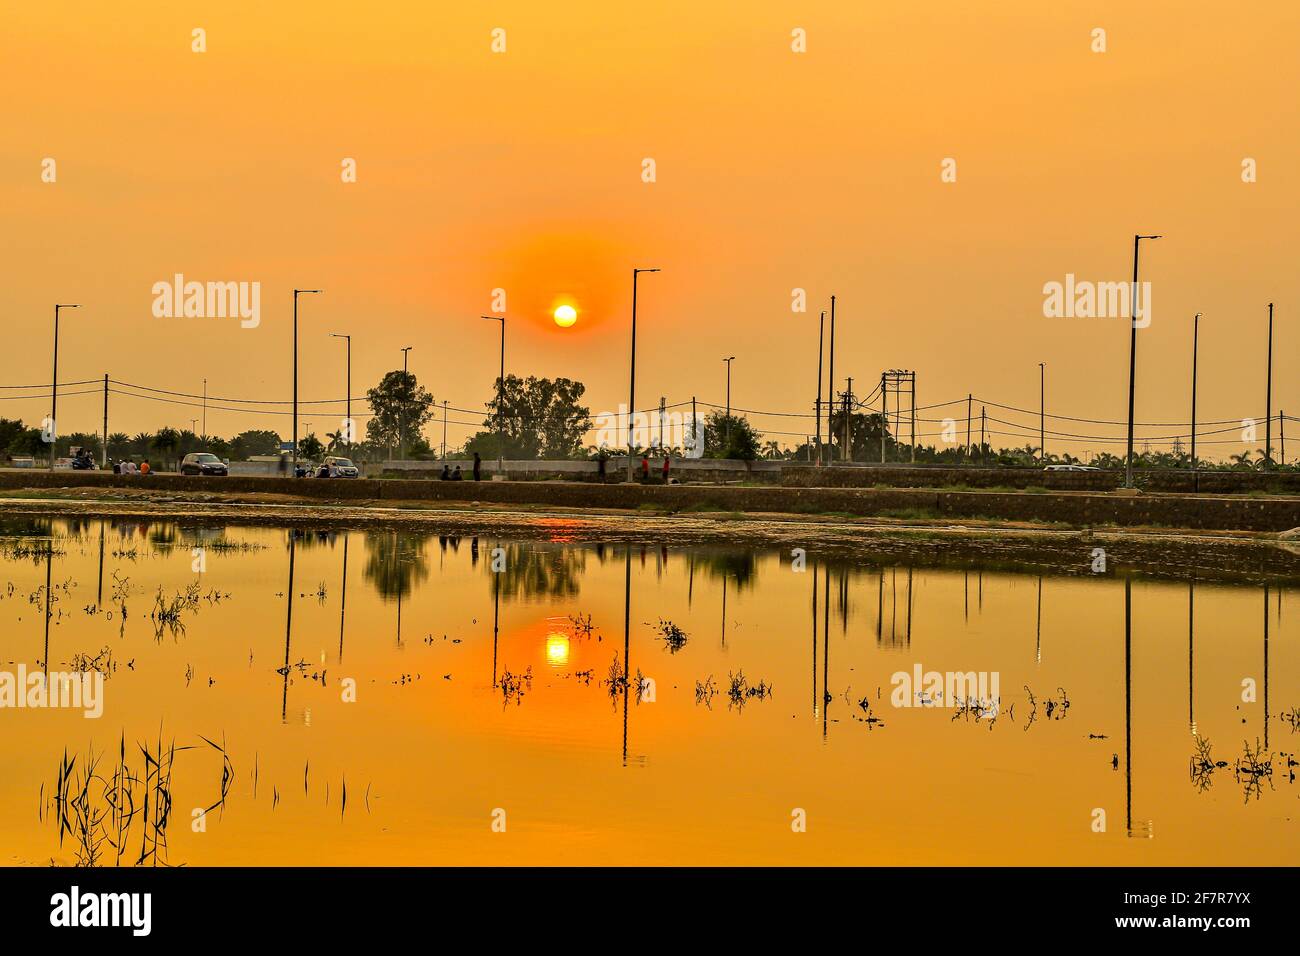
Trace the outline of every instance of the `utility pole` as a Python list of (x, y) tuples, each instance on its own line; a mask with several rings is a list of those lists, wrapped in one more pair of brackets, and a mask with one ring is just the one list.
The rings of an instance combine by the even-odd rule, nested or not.
[(986, 410), (985, 406), (982, 406), (981, 411), (981, 440), (980, 444), (981, 452), (980, 459), (982, 463), (984, 459), (984, 451), (986, 443), (985, 437), (986, 417)]
[(664, 450), (665, 446), (665, 433), (664, 433), (666, 409), (666, 397), (661, 396), (659, 408), (660, 451)]
[(882, 372), (881, 379), (881, 464), (886, 464), (886, 443), (888, 416), (887, 409), (886, 373)]
[(916, 382), (915, 375), (915, 371), (912, 371), (910, 378), (911, 431), (911, 462), (915, 465), (916, 457), (916, 423), (915, 388)]
[(1127, 444), (1125, 480), (1125, 488), (1133, 488), (1133, 453), (1134, 429), (1136, 354), (1139, 282), (1139, 244), (1142, 239), (1156, 240), (1162, 237), (1158, 235), (1135, 235), (1133, 250), (1133, 275), (1132, 290), (1130, 298), (1131, 328), (1129, 383)]
[(407, 380), (408, 372), (408, 353), (413, 347), (408, 346), (401, 349), (403, 356), (403, 378), (402, 382), (403, 394), (399, 433), (399, 460), (405, 460), (406, 433), (410, 391)]
[[(500, 368), (497, 393), (498, 449), (498, 474), (501, 478), (505, 478), (503, 461), (504, 455), (504, 358), (506, 315), (498, 315), (480, 316), (481, 319), (500, 322)], [(635, 292), (634, 294), (634, 314), (635, 312)]]
[(1266, 440), (1264, 468), (1272, 468), (1271, 443), (1271, 403), (1272, 393), (1271, 389), (1272, 369), (1273, 315), (1273, 303), (1269, 303), (1268, 307), (1269, 311), (1267, 351), (1266, 396)]
[(822, 466), (821, 428), (822, 383), (823, 367), (823, 347), (826, 313), (823, 309), (820, 316), (819, 332), (818, 376), (817, 385), (817, 396), (815, 408), (817, 465)]
[(441, 450), (441, 457), (444, 462), (446, 461), (446, 449), (448, 400), (444, 399), (442, 403), (444, 412), (443, 432)]
[(1192, 363), (1191, 425), (1191, 440), (1190, 463), (1193, 472), (1197, 471), (1196, 439), (1197, 374), (1199, 319), (1202, 313), (1197, 312), (1194, 316), (1193, 350)]
[(108, 422), (108, 410), (109, 376), (105, 372), (103, 387), (103, 447), (101, 451), (101, 468), (106, 468), (107, 462)]
[(633, 275), (632, 318), (631, 336), (630, 379), (628, 414), (627, 482), (633, 481), (633, 470), (635, 402), (636, 339), (637, 291), (638, 277), (641, 272), (659, 272), (659, 268), (649, 269), (633, 268)]
[(852, 388), (853, 380), (850, 376), (847, 380), (847, 390), (844, 396), (844, 446), (845, 462), (852, 463), (851, 424), (853, 395)]
[(702, 456), (703, 452), (703, 440), (698, 423), (696, 404), (696, 396), (692, 395), (691, 403), (692, 407), (691, 420), (692, 451), (698, 453), (696, 457)]
[(971, 456), (971, 427), (972, 411), (973, 395), (968, 393), (967, 439), (966, 443), (965, 456), (968, 460)]
[(727, 367), (726, 390), (726, 446), (730, 448), (731, 416), (731, 367), (735, 357), (734, 355), (723, 359)]
[(300, 294), (319, 294), (321, 290), (305, 290), (293, 289), (293, 371), (292, 375), (293, 395), (293, 437), (292, 460), (295, 477), (298, 457), (298, 312), (298, 298)]
[(827, 433), (828, 437), (828, 463), (834, 463), (834, 450), (833, 435), (830, 426), (830, 419), (829, 410), (834, 407), (835, 357), (835, 318), (836, 296), (831, 295), (831, 306), (829, 362), (828, 393), (827, 397), (828, 405)]
[(1285, 412), (1280, 409), (1279, 414), (1280, 442), (1280, 457), (1281, 463), (1284, 467), (1287, 461), (1285, 453)]
[(50, 445), (49, 470), (53, 472), (58, 433), (57, 418), (58, 341), (59, 337), (59, 311), (63, 308), (79, 308), (80, 305), (56, 304), (54, 308), (53, 376), (52, 381), (52, 400), (49, 431), (50, 437)]
[(355, 437), (355, 424), (351, 415), (351, 359), (350, 355), (351, 345), (351, 334), (330, 333), (331, 337), (344, 339), (346, 346), (346, 375), (345, 382), (346, 416), (345, 425), (342, 430), (346, 439), (346, 444), (350, 447)]
[(202, 422), (202, 441), (206, 446), (206, 421), (207, 399), (207, 381), (205, 377), (203, 380), (203, 399)]

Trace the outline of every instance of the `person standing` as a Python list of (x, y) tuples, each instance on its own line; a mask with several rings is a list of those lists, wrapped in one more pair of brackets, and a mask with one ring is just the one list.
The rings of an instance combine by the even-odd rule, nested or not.
[(475, 481), (481, 481), (481, 458), (479, 453), (475, 450), (474, 454), (473, 469), (473, 477)]
[(641, 473), (643, 481), (648, 481), (649, 475), (649, 460), (647, 455), (643, 454), (641, 461)]
[(662, 480), (665, 485), (669, 483), (670, 469), (670, 453), (665, 452), (662, 465)]

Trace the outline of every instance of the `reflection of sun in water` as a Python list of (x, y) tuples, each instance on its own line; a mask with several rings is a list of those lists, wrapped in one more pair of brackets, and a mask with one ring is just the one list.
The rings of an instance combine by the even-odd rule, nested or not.
[(570, 650), (570, 644), (568, 636), (557, 632), (549, 633), (546, 639), (546, 656), (548, 664), (555, 666), (561, 666), (568, 663)]
[(575, 324), (577, 317), (576, 309), (571, 304), (561, 304), (554, 310), (553, 317), (556, 325), (562, 328), (568, 328)]

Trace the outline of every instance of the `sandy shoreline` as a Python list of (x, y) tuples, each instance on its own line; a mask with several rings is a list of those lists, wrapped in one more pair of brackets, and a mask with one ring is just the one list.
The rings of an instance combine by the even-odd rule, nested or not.
[(1300, 584), (1300, 546), (1270, 534), (1243, 532), (1183, 532), (1167, 529), (1070, 529), (1025, 523), (980, 521), (958, 523), (923, 519), (851, 518), (762, 514), (652, 514), (643, 512), (508, 506), (429, 507), (427, 502), (385, 502), (383, 506), (307, 502), (282, 495), (167, 494), (154, 491), (119, 492), (108, 498), (101, 490), (71, 489), (61, 494), (0, 497), (0, 516), (174, 521), (191, 525), (271, 526), (349, 530), (395, 530), (436, 535), (523, 537), (575, 543), (631, 543), (677, 547), (743, 547), (789, 551), (799, 548), (815, 557), (873, 565), (998, 569), (1092, 577), (1098, 548), (1105, 551), (1106, 575), (1127, 574), (1164, 578)]

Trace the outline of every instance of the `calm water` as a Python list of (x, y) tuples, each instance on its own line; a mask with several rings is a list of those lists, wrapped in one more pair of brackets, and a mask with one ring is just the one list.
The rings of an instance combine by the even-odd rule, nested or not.
[[(172, 523), (11, 521), (0, 526), (0, 670), (106, 668), (101, 719), (65, 709), (1, 709), (0, 851), (6, 864), (77, 863), (93, 845), (98, 863), (239, 864), (1292, 864), (1298, 856), (1295, 708), (1300, 707), (1300, 614), (1292, 591), (1095, 577), (1064, 578), (817, 562), (796, 570), (789, 554), (615, 546), (564, 540), (494, 540), (371, 532), (327, 534), (262, 528), (192, 529)], [(955, 709), (918, 686), (905, 707), (894, 706), (894, 673), (984, 672), (1001, 698)], [(110, 809), (125, 794), (141, 811), (125, 820)]]

